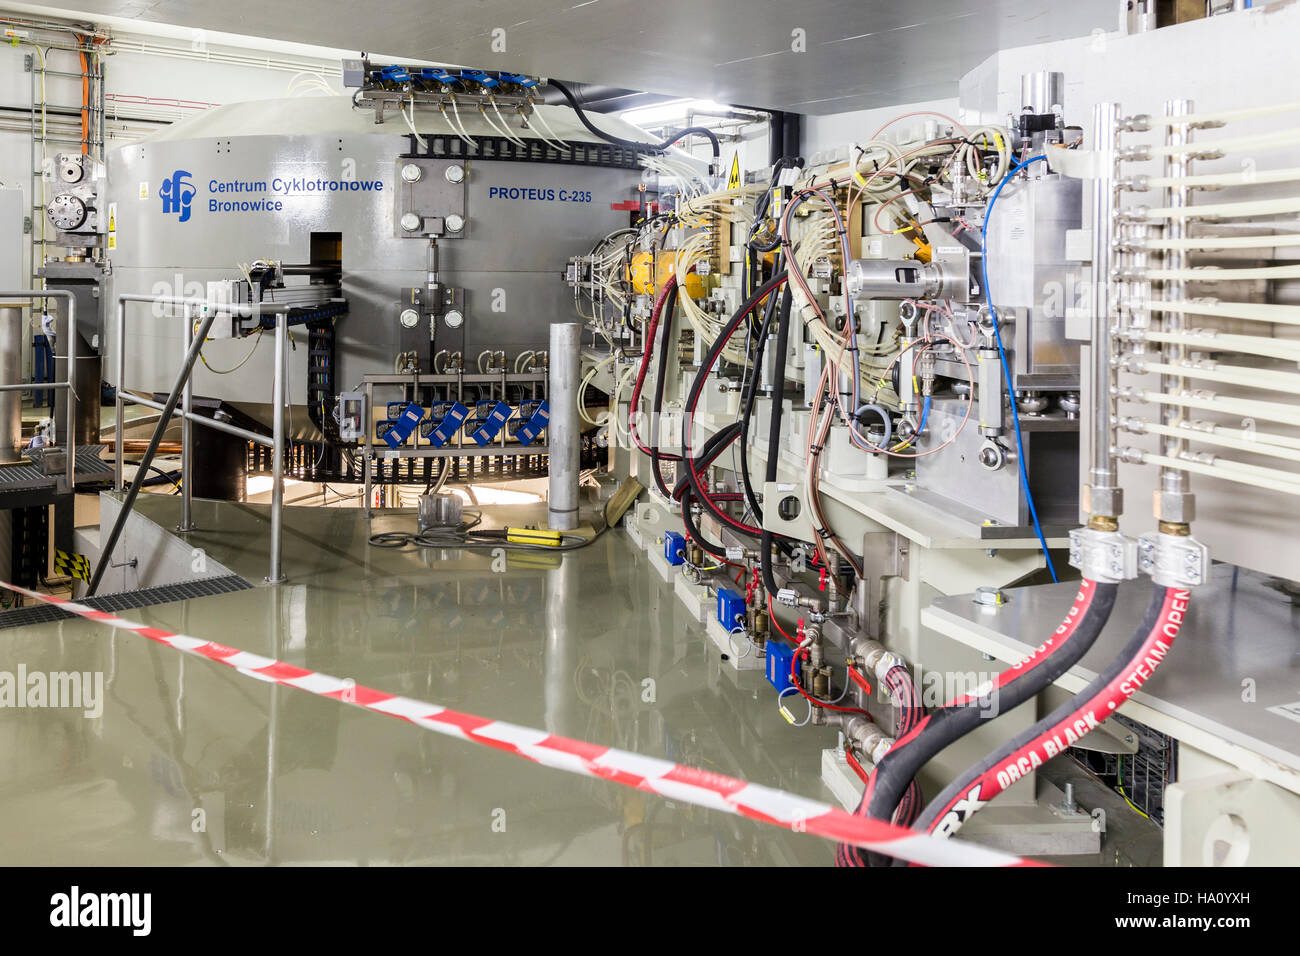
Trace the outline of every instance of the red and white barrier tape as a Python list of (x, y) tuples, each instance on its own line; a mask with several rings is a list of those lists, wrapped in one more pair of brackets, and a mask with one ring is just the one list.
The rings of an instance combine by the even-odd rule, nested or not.
[(435, 732), (502, 750), (545, 766), (607, 780), (669, 798), (858, 846), (865, 849), (930, 866), (998, 866), (1035, 865), (1030, 861), (966, 842), (939, 839), (877, 820), (859, 817), (824, 803), (727, 776), (457, 711), (443, 706), (394, 695), (238, 649), (135, 622), (70, 601), (0, 582), (0, 587), (37, 599), (98, 623), (135, 632), (151, 640), (231, 667), (247, 676), (288, 686), (405, 721)]

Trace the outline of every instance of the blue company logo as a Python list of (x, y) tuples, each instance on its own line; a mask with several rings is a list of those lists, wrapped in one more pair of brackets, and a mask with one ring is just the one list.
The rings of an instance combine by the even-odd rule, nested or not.
[(196, 189), (189, 178), (191, 174), (187, 171), (178, 169), (160, 185), (159, 193), (162, 198), (162, 213), (167, 214), (179, 214), (179, 222), (184, 223), (190, 218), (192, 200), (196, 194)]

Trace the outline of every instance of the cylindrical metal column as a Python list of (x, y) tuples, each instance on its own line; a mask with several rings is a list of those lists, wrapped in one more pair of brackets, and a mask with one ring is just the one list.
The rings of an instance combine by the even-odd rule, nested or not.
[[(0, 308), (0, 384), (8, 385), (22, 383), (22, 348), (24, 333), (21, 308), (15, 307)], [(21, 442), (21, 391), (5, 391), (0, 393), (0, 461), (15, 461), (19, 457), (18, 446)]]
[(120, 492), (124, 488), (123, 477), (124, 435), (125, 421), (125, 404), (122, 397), (124, 387), (125, 361), (126, 301), (120, 298), (116, 304), (115, 333), (114, 347), (116, 351), (114, 359), (115, 377), (113, 383), (115, 399), (115, 428), (114, 489)]
[(581, 327), (575, 323), (557, 323), (550, 326), (549, 353), (549, 405), (550, 415), (547, 429), (549, 494), (548, 499), (548, 524), (550, 528), (563, 531), (576, 529), (579, 520), (578, 483), (580, 466), (581, 434), (577, 403), (579, 380), (581, 344)]
[(285, 580), (281, 565), (283, 501), (284, 493), (283, 475), (285, 432), (285, 385), (288, 319), (286, 315), (276, 315), (275, 350), (275, 371), (273, 381), (273, 441), (272, 458), (273, 480), (271, 507), (270, 550), (270, 566), (267, 583), (277, 584)]
[[(1190, 475), (1184, 470), (1162, 467), (1160, 471), (1160, 486), (1156, 501), (1156, 515), (1159, 520), (1185, 524), (1192, 519), (1194, 507), (1190, 489)], [(1176, 153), (1164, 159), (1164, 176), (1175, 179), (1189, 175), (1191, 160), (1183, 154)], [(1172, 124), (1166, 127), (1165, 146), (1183, 146), (1191, 139), (1187, 124)], [(1167, 342), (1161, 349), (1163, 363), (1176, 366), (1187, 358), (1186, 346)], [(1179, 459), (1188, 448), (1186, 439), (1165, 437), (1162, 441), (1162, 453), (1166, 458)], [(1185, 327), (1184, 317), (1177, 312), (1163, 312), (1160, 317), (1160, 330), (1164, 332), (1183, 332)], [(1178, 208), (1189, 205), (1189, 187), (1180, 185), (1167, 188), (1167, 206)], [(1187, 267), (1188, 257), (1184, 250), (1172, 249), (1164, 253), (1163, 269), (1181, 270)], [(1185, 298), (1186, 283), (1180, 279), (1163, 283), (1162, 298), (1166, 301), (1178, 301)], [(1181, 394), (1187, 381), (1183, 376), (1161, 375), (1161, 390), (1165, 395)], [(1163, 239), (1178, 241), (1185, 237), (1184, 220), (1174, 215), (1166, 223)], [(1180, 425), (1186, 413), (1182, 407), (1167, 404), (1162, 411), (1162, 423), (1172, 428)], [(1168, 117), (1187, 116), (1192, 110), (1192, 103), (1186, 99), (1167, 101), (1164, 114)]]
[[(181, 422), (181, 516), (177, 531), (188, 532), (194, 530), (192, 514), (193, 466), (193, 452), (194, 428), (190, 416), (192, 412), (192, 375), (186, 378), (181, 399), (183, 414)], [(183, 353), (187, 356), (194, 342), (194, 328), (189, 305), (184, 305), (181, 310), (185, 328), (181, 337)]]
[(1112, 319), (1114, 314), (1111, 281), (1115, 208), (1117, 127), (1119, 122), (1119, 105), (1099, 102), (1093, 109), (1093, 146), (1101, 165), (1098, 177), (1094, 180), (1092, 200), (1091, 327), (1090, 400), (1092, 420), (1086, 439), (1089, 471), (1085, 505), (1091, 516), (1118, 517), (1122, 512), (1122, 493), (1117, 484), (1117, 469), (1111, 449), (1112, 425), (1115, 411), (1111, 388)]

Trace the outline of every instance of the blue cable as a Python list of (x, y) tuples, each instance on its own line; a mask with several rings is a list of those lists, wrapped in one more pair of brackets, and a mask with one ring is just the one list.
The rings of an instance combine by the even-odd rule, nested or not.
[(1058, 580), (1037, 513), (1027, 474), (1022, 434), (1010, 368), (1000, 333), (1000, 322), (993, 303), (987, 268), (987, 232), (994, 205), (1003, 188), (1016, 173), (1035, 162), (1046, 159), (1046, 155), (1037, 155), (1013, 165), (992, 194), (985, 212), (981, 232), (981, 271), (984, 290), (992, 322), (995, 340), (1001, 365), (1008, 389), (1016, 438), (1019, 475), (1026, 497), (1034, 528), (1053, 582)]

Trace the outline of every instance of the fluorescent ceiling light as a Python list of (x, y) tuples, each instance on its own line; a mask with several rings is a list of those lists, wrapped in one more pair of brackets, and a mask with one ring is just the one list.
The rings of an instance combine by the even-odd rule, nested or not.
[(709, 100), (683, 98), (678, 100), (657, 104), (653, 106), (632, 109), (617, 114), (624, 120), (644, 128), (661, 126), (674, 120), (684, 120), (689, 111), (717, 113), (730, 111), (732, 107)]

